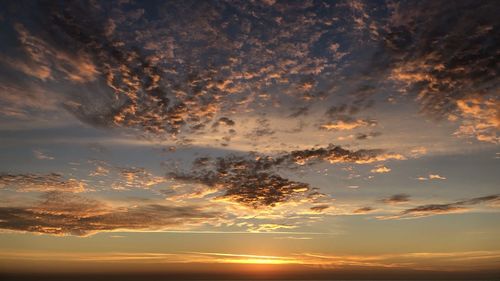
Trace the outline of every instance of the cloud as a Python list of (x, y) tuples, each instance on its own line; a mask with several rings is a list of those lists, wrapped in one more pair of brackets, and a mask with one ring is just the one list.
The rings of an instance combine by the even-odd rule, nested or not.
[(79, 196), (56, 192), (50, 192), (45, 195), (45, 199), (32, 207), (0, 207), (0, 229), (29, 232), (44, 234), (85, 236), (105, 231), (126, 230), (144, 230), (157, 231), (172, 228), (185, 228), (212, 222), (222, 217), (222, 213), (204, 211), (201, 207), (191, 206), (170, 206), (155, 204), (148, 204), (126, 207), (112, 207), (100, 201)]
[(434, 215), (454, 213), (464, 212), (469, 211), (471, 206), (480, 204), (487, 203), (497, 204), (500, 200), (500, 195), (490, 195), (488, 196), (478, 197), (455, 202), (451, 203), (443, 204), (432, 204), (422, 205), (404, 210), (397, 215), (391, 216), (382, 216), (377, 218), (382, 219), (390, 219), (413, 218), (417, 218), (430, 216)]
[(317, 192), (306, 183), (290, 180), (279, 175), (275, 169), (280, 168), (294, 169), (301, 165), (318, 163), (323, 161), (331, 163), (354, 163), (363, 164), (382, 161), (390, 159), (404, 159), (403, 155), (387, 153), (383, 150), (362, 150), (352, 151), (330, 144), (328, 147), (293, 151), (274, 156), (254, 154), (249, 154), (241, 156), (231, 155), (214, 159), (207, 157), (200, 157), (195, 160), (190, 171), (170, 171), (169, 175), (174, 179), (179, 181), (200, 183), (223, 192), (218, 198), (219, 200), (230, 201), (255, 208), (260, 208), (266, 206), (274, 206), (301, 198)]
[(103, 166), (99, 166), (98, 164), (93, 172), (90, 173), (90, 176), (94, 177), (97, 176), (105, 176), (109, 174), (110, 170), (107, 168)]
[(310, 109), (306, 106), (302, 107), (300, 107), (295, 109), (295, 110), (296, 111), (289, 115), (289, 117), (294, 118), (301, 116), (307, 115), (309, 110)]
[[(97, 126), (134, 128), (143, 134), (175, 139), (179, 135), (206, 133), (208, 128), (220, 125), (221, 120), (232, 120), (230, 115), (240, 112), (247, 112), (284, 106), (293, 110), (288, 116), (297, 117), (306, 114), (310, 104), (325, 99), (332, 91), (326, 83), (338, 69), (337, 63), (351, 52), (348, 44), (338, 44), (340, 37), (348, 37), (353, 28), (345, 21), (342, 27), (333, 24), (333, 18), (353, 9), (344, 5), (321, 12), (312, 11), (309, 3), (289, 5), (277, 4), (275, 9), (263, 9), (259, 3), (209, 3), (187, 7), (185, 3), (162, 3), (158, 8), (167, 16), (159, 18), (149, 18), (145, 7), (125, 8), (126, 4), (118, 3), (111, 8), (104, 5), (95, 5), (91, 2), (67, 3), (64, 8), (54, 4), (47, 5), (35, 2), (20, 14), (36, 21), (23, 23), (19, 15), (7, 13), (8, 23), (17, 22), (12, 28), (17, 32), (17, 38), (25, 54), (25, 59), (31, 63), (5, 63), (12, 67), (22, 68), (24, 74), (39, 77), (43, 85), (64, 80), (87, 85), (64, 99), (65, 107), (82, 121)], [(256, 128), (254, 136), (270, 136), (274, 131), (270, 128)], [(92, 90), (103, 80), (107, 86), (98, 93)], [(291, 101), (282, 100), (278, 95), (269, 96), (269, 92), (282, 93)], [(225, 6), (235, 11), (235, 16), (227, 18)], [(223, 17), (227, 23), (216, 25)]]
[(390, 160), (402, 160), (406, 159), (403, 155), (395, 153), (389, 153), (383, 150), (377, 149), (363, 149), (355, 151), (348, 150), (341, 147), (331, 144), (326, 147), (320, 148), (292, 151), (278, 158), (278, 161), (291, 161), (299, 165), (303, 165), (309, 162), (323, 161), (331, 163), (350, 163), (365, 164)]
[(226, 117), (221, 117), (211, 126), (216, 127), (217, 127), (221, 125), (230, 126), (234, 126), (235, 124), (236, 123), (232, 120)]
[[(449, 14), (449, 5), (432, 1), (402, 3), (390, 7), (391, 13), (388, 23), (388, 30), (384, 37), (383, 50), (377, 57), (386, 59), (382, 64), (389, 73), (389, 78), (398, 83), (401, 92), (413, 94), (417, 102), (421, 105), (422, 111), (436, 117), (463, 117), (463, 122), (457, 134), (475, 136), (478, 140), (498, 143), (498, 100), (495, 95), (499, 87), (496, 43), (490, 40), (498, 35), (499, 26), (493, 3), (470, 1), (463, 1), (454, 6), (456, 13)], [(463, 44), (456, 44), (456, 42), (466, 42)]]
[(427, 148), (420, 146), (421, 147), (416, 147), (412, 149), (411, 149), (410, 153), (413, 158), (417, 158), (428, 153)]
[(127, 188), (148, 188), (155, 185), (162, 183), (166, 181), (166, 177), (161, 177), (155, 176), (147, 171), (143, 168), (137, 168), (133, 167), (131, 168), (119, 168), (119, 173), (122, 177), (124, 181), (124, 186), (117, 182), (114, 188), (120, 189)]
[(353, 211), (354, 214), (364, 214), (369, 213), (375, 211), (375, 209), (371, 207), (361, 207), (363, 208), (359, 208)]
[(378, 166), (370, 171), (373, 173), (387, 173), (391, 171), (391, 169), (387, 167), (383, 166)]
[[(500, 143), (500, 138), (497, 134), (500, 129), (500, 101), (490, 97), (489, 99), (478, 96), (476, 97), (470, 97), (465, 99), (457, 100), (457, 115), (462, 117), (462, 121), (460, 126), (454, 134), (458, 136), (473, 137), (480, 141), (488, 142), (497, 144)], [(457, 119), (456, 115), (449, 115), (448, 119), (453, 121)]]
[(252, 232), (272, 232), (276, 230), (285, 229), (293, 229), (298, 227), (293, 225), (279, 224), (275, 224), (269, 223), (267, 224), (262, 224), (252, 225), (249, 227), (249, 231)]
[(54, 160), (55, 158), (46, 154), (43, 152), (38, 150), (34, 150), (33, 152), (35, 156), (35, 158), (36, 158), (40, 160)]
[(11, 59), (1, 59), (6, 63), (29, 76), (35, 77), (43, 81), (56, 79), (54, 73), (56, 71), (65, 79), (78, 83), (83, 83), (96, 79), (98, 72), (87, 54), (81, 52), (78, 56), (74, 56), (63, 50), (55, 48), (44, 40), (30, 33), (24, 25), (19, 23), (14, 25), (14, 27), (18, 34), (18, 38), (30, 62), (14, 61)]
[(144, 168), (136, 167), (118, 167), (101, 160), (92, 160), (87, 161), (95, 167), (89, 174), (90, 177), (99, 177), (99, 181), (102, 183), (106, 182), (112, 189), (119, 190), (126, 190), (138, 188), (143, 189), (149, 189), (167, 181), (167, 179), (163, 176), (157, 176)]
[(175, 180), (200, 183), (212, 188), (217, 188), (225, 193), (218, 197), (217, 200), (231, 201), (254, 208), (258, 208), (268, 206), (273, 206), (290, 201), (299, 196), (304, 196), (310, 189), (309, 184), (294, 181), (284, 178), (272, 172), (269, 168), (272, 168), (273, 162), (265, 158), (254, 159), (234, 156), (221, 157), (214, 160), (207, 158), (199, 158), (195, 161), (192, 171), (188, 173), (172, 172), (170, 174)]
[(406, 194), (396, 194), (386, 198), (385, 198), (380, 201), (386, 204), (396, 204), (405, 203), (410, 201), (410, 196)]
[[(495, 261), (500, 257), (500, 251), (491, 251), (433, 252), (402, 252), (394, 254), (371, 254), (361, 255), (343, 254), (335, 255), (323, 252), (316, 252), (296, 253), (289, 255), (260, 255), (238, 252), (164, 252), (160, 253), (142, 252), (115, 252), (111, 253), (93, 252), (79, 252), (75, 253), (61, 252), (51, 252), (51, 258), (49, 262), (57, 266), (61, 261), (72, 262), (89, 262), (97, 263), (101, 262), (112, 263), (127, 261), (132, 265), (143, 267), (149, 264), (160, 264), (164, 270), (170, 268), (177, 270), (180, 264), (192, 263), (197, 264), (207, 264), (212, 267), (218, 264), (225, 268), (232, 267), (227, 264), (243, 264), (306, 265), (314, 268), (319, 267), (323, 269), (348, 269), (362, 272), (361, 276), (373, 275), (373, 270), (387, 269), (402, 270), (402, 275), (419, 273), (428, 276), (430, 272), (437, 272), (432, 276), (443, 276), (443, 265), (452, 268), (461, 268), (471, 276), (476, 276), (483, 271), (495, 273), (496, 265)], [(3, 251), (0, 256), (4, 260), (23, 260), (36, 263), (47, 259), (46, 253), (35, 251)], [(273, 239), (311, 239), (311, 237), (277, 236)], [(327, 275), (336, 274), (337, 271), (325, 271)], [(296, 275), (298, 271), (292, 271), (288, 278)], [(461, 276), (465, 274), (459, 271), (459, 275), (446, 275), (449, 276)], [(478, 262), (485, 260), (492, 261), (486, 263)], [(392, 271), (385, 276), (394, 275)], [(482, 276), (495, 276), (491, 274)], [(342, 271), (338, 271), (344, 275)]]
[(55, 173), (51, 173), (49, 174), (0, 174), (0, 188), (8, 188), (20, 192), (40, 192), (55, 191), (75, 193), (85, 192), (87, 185), (85, 182), (74, 179), (65, 179), (62, 175)]
[(435, 179), (443, 180), (446, 179), (446, 178), (437, 174), (429, 174), (429, 178), (430, 180)]
[(310, 210), (317, 213), (321, 213), (332, 206), (328, 205), (317, 205), (319, 206), (314, 206), (310, 208)]
[(371, 132), (369, 133), (358, 133), (355, 135), (355, 139), (358, 140), (366, 140), (371, 139), (379, 136), (383, 134), (380, 132)]
[(310, 240), (314, 239), (312, 237), (300, 236), (287, 236), (283, 237), (279, 236), (281, 237), (274, 237), (274, 239), (282, 239), (299, 240)]
[(446, 177), (442, 176), (438, 174), (429, 174), (428, 177), (423, 177), (421, 176), (416, 179), (422, 181), (433, 180), (446, 180)]
[(371, 120), (363, 120), (345, 121), (339, 120), (341, 121), (331, 122), (320, 125), (320, 129), (328, 130), (328, 131), (332, 130), (336, 131), (347, 130), (352, 130), (360, 127), (371, 126), (377, 125), (376, 124), (376, 122)]
[[(466, 1), (457, 4), (456, 13), (450, 14), (448, 5), (429, 1), (386, 4), (355, 1), (334, 5), (323, 3), (276, 3), (265, 10), (259, 2), (208, 3), (192, 6), (181, 3), (163, 3), (157, 7), (166, 17), (151, 17), (140, 3), (132, 8), (120, 2), (110, 6), (95, 5), (91, 2), (69, 2), (63, 9), (58, 5), (39, 2), (27, 3), (27, 8), (15, 13), (5, 12), (6, 24), (16, 36), (22, 55), (12, 56), (8, 52), (0, 58), (3, 65), (40, 80), (37, 86), (42, 87), (57, 83), (67, 88), (66, 82), (79, 85), (72, 95), (62, 95), (60, 100), (66, 108), (82, 121), (96, 126), (135, 128), (139, 134), (181, 141), (181, 136), (204, 135), (238, 113), (267, 113), (290, 108), (283, 116), (316, 118), (314, 110), (328, 108), (325, 119), (314, 120), (315, 126), (328, 130), (352, 130), (377, 124), (372, 118), (354, 116), (369, 107), (388, 90), (396, 90), (415, 99), (425, 113), (439, 117), (458, 118), (461, 123), (456, 135), (474, 137), (482, 141), (498, 143), (498, 100), (494, 92), (498, 87), (498, 71), (496, 67), (496, 45), (491, 38), (496, 38), (498, 28), (493, 3)], [(245, 136), (263, 137), (278, 135), (268, 123), (263, 122)], [(16, 108), (3, 108), (3, 113), (12, 116), (23, 114)], [(358, 134), (358, 140), (365, 139), (376, 135)], [(227, 18), (227, 10), (235, 11)]]

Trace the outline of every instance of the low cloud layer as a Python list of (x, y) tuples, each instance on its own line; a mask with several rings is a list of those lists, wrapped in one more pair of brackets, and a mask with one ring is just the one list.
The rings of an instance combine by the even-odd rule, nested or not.
[(393, 219), (412, 218), (425, 217), (434, 215), (454, 213), (467, 212), (472, 206), (481, 204), (490, 203), (497, 204), (500, 200), (500, 195), (490, 195), (488, 196), (478, 197), (470, 199), (443, 204), (432, 204), (422, 205), (407, 209), (394, 216), (385, 216), (379, 218), (384, 219)]
[(204, 211), (201, 207), (191, 206), (176, 207), (157, 204), (145, 204), (137, 206), (119, 207), (113, 207), (100, 201), (79, 196), (56, 192), (51, 192), (46, 194), (42, 200), (34, 206), (0, 207), (0, 228), (5, 230), (22, 231), (46, 234), (86, 236), (97, 232), (119, 230), (162, 230), (170, 228), (185, 228), (212, 222), (223, 217), (221, 213)]
[(53, 191), (77, 193), (86, 191), (87, 183), (74, 179), (65, 179), (62, 175), (55, 173), (48, 174), (0, 174), (0, 189), (8, 189), (23, 192), (44, 192)]

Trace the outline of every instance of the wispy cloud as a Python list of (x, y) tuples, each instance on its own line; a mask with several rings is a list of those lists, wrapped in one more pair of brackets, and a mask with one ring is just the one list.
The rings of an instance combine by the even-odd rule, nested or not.
[(43, 192), (52, 191), (78, 193), (85, 191), (87, 186), (85, 182), (75, 179), (65, 179), (62, 175), (55, 173), (51, 173), (49, 174), (0, 174), (0, 188), (6, 188), (21, 192)]
[(40, 160), (52, 160), (56, 159), (54, 157), (47, 154), (39, 150), (35, 150), (33, 151), (35, 158), (36, 158)]
[(406, 194), (396, 194), (389, 197), (379, 200), (383, 203), (388, 204), (396, 204), (405, 203), (410, 201), (410, 196)]
[(486, 203), (497, 203), (500, 199), (500, 195), (491, 195), (487, 196), (479, 197), (443, 204), (432, 204), (422, 205), (414, 207), (402, 211), (396, 215), (379, 216), (378, 219), (394, 219), (413, 218), (417, 218), (443, 214), (457, 213), (466, 212), (470, 210), (471, 206)]
[(0, 207), (0, 229), (47, 234), (84, 236), (105, 231), (130, 230), (159, 230), (173, 228), (181, 228), (192, 227), (217, 221), (225, 216), (221, 213), (206, 211), (201, 206), (171, 206), (156, 204), (149, 204), (121, 207), (113, 207), (96, 199), (56, 192), (50, 192), (45, 195), (45, 199), (34, 206), (26, 207), (22, 206), (16, 207)]
[[(94, 262), (125, 262), (129, 264), (161, 264), (166, 267), (170, 264), (187, 263), (226, 264), (290, 264), (316, 266), (320, 266), (325, 269), (361, 268), (389, 268), (431, 270), (438, 270), (444, 265), (448, 268), (454, 268), (458, 267), (468, 270), (492, 269), (496, 266), (494, 262), (483, 263), (480, 261), (497, 259), (500, 255), (499, 251), (472, 251), (450, 252), (410, 252), (376, 255), (333, 255), (319, 252), (309, 253), (300, 253), (284, 255), (264, 255), (222, 252), (200, 252), (193, 251), (189, 252), (162, 253), (158, 252), (127, 252), (103, 254), (99, 253), (62, 253), (52, 252), (50, 256), (50, 262), (65, 261)], [(1, 260), (25, 260), (38, 261), (47, 259), (47, 252), (5, 252), (0, 255)]]
[(421, 176), (416, 179), (422, 181), (433, 180), (446, 180), (447, 178), (438, 174), (429, 174), (427, 177)]

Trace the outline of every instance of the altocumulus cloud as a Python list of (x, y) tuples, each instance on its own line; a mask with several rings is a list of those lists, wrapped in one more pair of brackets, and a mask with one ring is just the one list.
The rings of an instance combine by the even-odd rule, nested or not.
[[(175, 180), (195, 183), (200, 183), (223, 192), (219, 199), (232, 201), (256, 208), (267, 206), (274, 206), (301, 198), (316, 202), (318, 191), (306, 183), (290, 180), (279, 175), (276, 169), (281, 168), (292, 169), (307, 164), (314, 164), (319, 162), (336, 163), (349, 163), (366, 164), (394, 159), (398, 160), (405, 159), (403, 155), (391, 153), (377, 149), (352, 151), (331, 144), (327, 147), (294, 151), (274, 156), (254, 154), (242, 155), (231, 155), (217, 158), (201, 157), (195, 160), (190, 171), (170, 171), (169, 175)], [(321, 209), (312, 209), (319, 211)]]
[[(229, 117), (241, 109), (251, 111), (285, 105), (293, 110), (287, 115), (297, 117), (312, 111), (313, 103), (327, 101), (339, 91), (351, 93), (350, 103), (334, 103), (327, 112), (328, 117), (317, 129), (346, 130), (375, 125), (375, 120), (354, 116), (362, 110), (373, 106), (373, 97), (379, 92), (381, 79), (391, 82), (397, 91), (412, 95), (423, 111), (435, 116), (461, 119), (462, 125), (458, 131), (458, 135), (471, 135), (483, 141), (498, 142), (498, 101), (495, 91), (498, 87), (498, 68), (497, 53), (499, 25), (494, 2), (462, 1), (452, 3), (455, 13), (449, 13), (449, 3), (430, 1), (388, 3), (384, 5), (370, 1), (344, 2), (333, 5), (327, 2), (309, 3), (275, 3), (269, 6), (259, 2), (208, 2), (197, 5), (182, 3), (163, 3), (151, 11), (151, 7), (137, 3), (111, 2), (104, 6), (91, 1), (69, 2), (62, 6), (41, 1), (27, 2), (7, 2), (5, 11), (17, 10), (19, 14), (4, 13), (4, 22), (16, 37), (19, 60), (14, 62), (2, 56), (0, 62), (5, 66), (40, 80), (42, 85), (48, 82), (72, 83), (82, 90), (62, 98), (66, 108), (85, 122), (98, 126), (134, 127), (143, 132), (165, 136), (207, 132), (221, 124), (232, 126), (237, 123)], [(331, 81), (354, 81), (354, 75), (359, 82), (333, 87)], [(93, 91), (89, 84), (105, 83), (105, 91)], [(374, 50), (372, 61), (360, 54), (369, 47)], [(36, 21), (41, 30), (23, 22), (25, 18)], [(272, 91), (284, 93), (290, 101), (271, 95)], [(162, 17), (151, 17), (157, 10), (162, 10)], [(353, 65), (363, 65), (367, 69), (361, 72)]]
[(61, 174), (55, 173), (50, 173), (48, 174), (0, 174), (0, 189), (9, 189), (21, 192), (42, 192), (53, 191), (77, 193), (85, 191), (87, 186), (85, 182), (75, 179), (65, 179)]

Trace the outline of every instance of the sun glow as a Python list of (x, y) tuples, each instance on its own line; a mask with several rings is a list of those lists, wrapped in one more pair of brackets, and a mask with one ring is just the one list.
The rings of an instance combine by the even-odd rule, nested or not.
[(223, 262), (228, 263), (249, 264), (295, 264), (299, 262), (295, 260), (283, 259), (277, 259), (257, 258), (236, 258), (234, 259), (224, 259), (220, 261)]
[(216, 261), (220, 263), (226, 263), (249, 264), (300, 264), (301, 262), (295, 259), (279, 256), (256, 255), (240, 254), (216, 253), (203, 253), (197, 252), (191, 254), (196, 254), (217, 257)]

